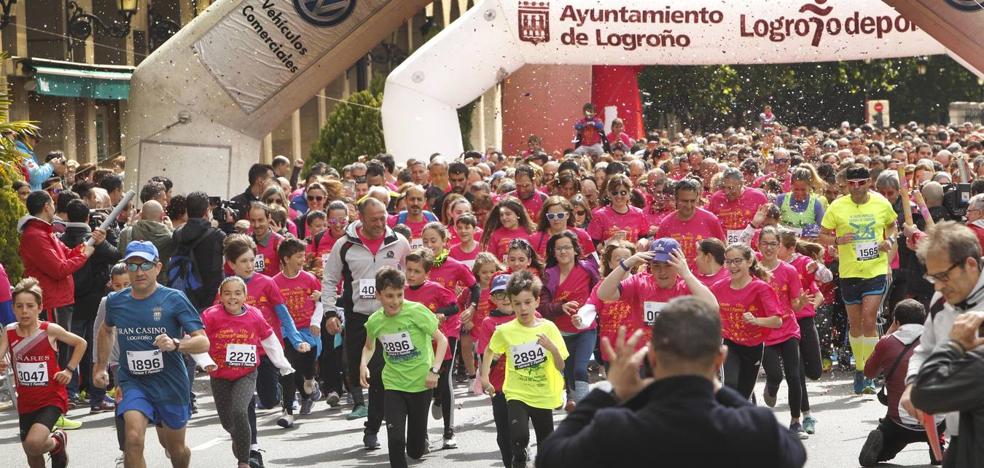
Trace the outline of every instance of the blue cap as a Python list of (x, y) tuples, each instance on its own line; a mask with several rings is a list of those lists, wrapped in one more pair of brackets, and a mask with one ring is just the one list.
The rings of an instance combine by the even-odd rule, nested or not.
[(505, 291), (511, 276), (510, 274), (502, 274), (494, 277), (491, 282), (490, 292), (493, 293), (498, 292)]
[(671, 253), (676, 250), (680, 250), (680, 244), (675, 240), (671, 238), (660, 238), (651, 243), (648, 250), (655, 253), (652, 262), (669, 262), (671, 258)]
[(150, 262), (156, 262), (159, 258), (158, 250), (153, 243), (146, 241), (131, 241), (127, 246), (125, 253), (124, 261), (134, 258), (140, 258)]

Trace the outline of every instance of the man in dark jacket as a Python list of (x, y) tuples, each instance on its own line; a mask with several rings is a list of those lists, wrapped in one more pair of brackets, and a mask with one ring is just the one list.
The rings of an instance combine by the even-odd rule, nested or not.
[[(669, 302), (654, 321), (652, 339), (648, 347), (635, 351), (642, 332), (638, 331), (626, 340), (622, 329), (615, 344), (602, 340), (608, 356), (613, 356), (609, 373), (610, 390), (594, 389), (540, 446), (536, 463), (541, 468), (674, 466), (679, 467), (802, 467), (807, 457), (802, 443), (785, 428), (767, 408), (755, 407), (733, 390), (722, 386), (716, 375), (728, 351), (722, 344), (720, 317), (707, 303), (692, 297), (682, 297)], [(652, 369), (652, 377), (640, 378), (639, 372), (644, 354)]]
[(208, 196), (205, 192), (192, 192), (186, 198), (188, 222), (176, 231), (173, 236), (173, 244), (175, 248), (175, 255), (182, 254), (190, 250), (198, 269), (203, 286), (196, 292), (188, 293), (188, 297), (199, 312), (213, 304), (218, 290), (219, 285), (223, 278), (223, 243), (225, 235), (222, 231), (213, 227), (209, 218), (210, 214)]
[[(109, 269), (121, 258), (116, 248), (107, 240), (95, 246), (95, 250), (82, 267), (73, 274), (75, 286), (74, 297), (75, 301), (71, 332), (83, 337), (89, 343), (93, 342), (93, 325), (100, 302), (106, 290), (106, 286), (109, 280)], [(62, 243), (71, 249), (86, 242), (93, 235), (89, 223), (89, 207), (79, 199), (70, 201), (66, 208), (67, 220), (66, 229), (61, 238)], [(91, 349), (87, 348), (86, 354), (80, 364), (80, 372), (73, 374), (69, 387), (69, 394), (78, 394), (81, 378), (88, 384), (90, 413), (97, 413), (111, 410), (115, 407), (104, 399), (106, 391), (93, 385), (91, 379), (92, 375), (91, 371), (92, 363)]]

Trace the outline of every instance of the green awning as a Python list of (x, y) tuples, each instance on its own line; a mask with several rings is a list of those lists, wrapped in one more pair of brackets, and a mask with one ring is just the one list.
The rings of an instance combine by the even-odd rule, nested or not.
[(42, 95), (78, 98), (110, 100), (127, 100), (129, 94), (131, 73), (125, 72), (85, 70), (69, 68), (60, 68), (44, 66), (34, 66), (36, 83), (35, 92)]

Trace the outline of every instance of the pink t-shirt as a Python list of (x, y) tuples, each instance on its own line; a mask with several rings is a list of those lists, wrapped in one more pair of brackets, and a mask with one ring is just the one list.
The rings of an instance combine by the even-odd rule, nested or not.
[(367, 239), (362, 233), (361, 227), (357, 231), (358, 237), (371, 253), (374, 255), (378, 252), (382, 245), (384, 240), (384, 235), (376, 239)]
[(431, 269), (428, 276), (431, 281), (435, 282), (457, 294), (463, 289), (469, 288), (476, 283), (474, 276), (468, 267), (453, 258), (449, 256), (442, 264)]
[[(210, 374), (211, 377), (226, 380), (236, 380), (252, 372), (259, 364), (259, 357), (264, 354), (261, 341), (269, 337), (274, 331), (256, 308), (246, 305), (242, 314), (234, 315), (227, 313), (221, 303), (210, 307), (202, 312), (201, 317), (209, 343), (209, 355), (216, 364), (218, 368)], [(231, 344), (255, 346), (256, 350), (254, 362), (251, 366), (248, 362), (235, 362), (231, 366), (227, 360), (227, 347)], [(234, 361), (241, 361), (234, 357)]]
[(730, 280), (730, 271), (726, 268), (722, 267), (716, 274), (712, 275), (705, 275), (700, 273), (696, 271), (694, 273), (697, 279), (708, 288), (719, 281), (724, 280)]
[(769, 332), (768, 328), (746, 323), (743, 318), (744, 312), (749, 312), (756, 317), (762, 318), (780, 314), (780, 306), (775, 292), (769, 284), (756, 278), (740, 290), (736, 290), (731, 287), (730, 280), (724, 280), (714, 284), (710, 289), (718, 300), (721, 318), (723, 338), (744, 346), (756, 346), (762, 344)]
[(656, 279), (648, 272), (641, 272), (622, 280), (619, 286), (621, 300), (631, 305), (629, 321), (635, 326), (627, 332), (633, 332), (636, 328), (644, 331), (643, 343), (648, 343), (651, 336), (652, 321), (666, 303), (674, 298), (692, 294), (683, 280), (678, 280), (671, 288), (665, 289), (658, 286)]
[[(737, 199), (733, 201), (729, 200), (722, 189), (716, 192), (710, 198), (707, 210), (716, 215), (720, 220), (725, 231), (742, 231), (750, 223), (759, 207), (768, 202), (767, 196), (759, 190), (751, 188), (745, 188)], [(729, 241), (736, 242), (738, 233), (734, 233), (735, 240), (732, 241), (729, 236)]]
[[(583, 267), (575, 266), (564, 280), (558, 284), (557, 289), (553, 297), (554, 304), (561, 304), (572, 301), (577, 302), (580, 306), (586, 304), (589, 298), (591, 289), (591, 277)], [(564, 333), (577, 333), (580, 331), (571, 323), (571, 316), (561, 313), (552, 319), (560, 331)], [(588, 329), (593, 329), (597, 327), (596, 322), (593, 322)]]
[(266, 244), (264, 245), (253, 236), (256, 241), (256, 252), (254, 261), (255, 267), (255, 271), (271, 277), (277, 274), (280, 270), (280, 260), (277, 251), (280, 244), (283, 240), (283, 236), (271, 231), (268, 236)]
[[(606, 337), (614, 344), (616, 339), (618, 330), (620, 326), (625, 326), (627, 331), (627, 336), (631, 335), (635, 330), (639, 328), (640, 321), (633, 320), (631, 315), (633, 310), (632, 305), (623, 299), (612, 301), (603, 301), (598, 298), (597, 292), (600, 282), (591, 292), (587, 303), (595, 307), (597, 314), (597, 325), (599, 332), (599, 339)], [(645, 345), (646, 341), (640, 339), (637, 345), (637, 350)], [(604, 351), (602, 347), (603, 359), (608, 360), (612, 359)]]
[[(421, 285), (414, 287), (408, 285), (405, 289), (405, 300), (421, 303), (434, 313), (440, 308), (456, 303), (456, 297), (453, 292), (435, 282), (426, 279)], [(460, 335), (460, 311), (459, 314), (453, 315), (440, 323), (439, 328), (444, 335), (450, 338), (458, 338)], [(452, 357), (450, 348), (448, 349), (443, 359), (448, 361)]]
[(628, 210), (623, 214), (618, 213), (610, 206), (604, 206), (593, 211), (591, 221), (588, 226), (587, 232), (594, 241), (601, 242), (607, 241), (617, 232), (621, 230), (627, 231), (625, 239), (630, 242), (635, 242), (641, 237), (648, 235), (650, 226), (645, 215), (641, 209), (628, 205)]
[(510, 229), (500, 227), (490, 235), (488, 244), (485, 250), (491, 253), (499, 260), (504, 261), (508, 253), (508, 247), (510, 242), (515, 239), (522, 239), (529, 240), (530, 234), (522, 228)]
[(473, 249), (469, 252), (464, 251), (460, 243), (453, 245), (449, 250), (449, 257), (454, 259), (460, 262), (470, 269), (474, 266), (475, 260), (477, 256), (482, 250), (478, 242), (476, 242)]
[[(819, 287), (816, 282), (815, 272), (811, 273), (807, 270), (807, 266), (814, 260), (806, 256), (797, 254), (789, 263), (797, 270), (801, 283), (802, 289), (811, 295), (819, 292)], [(795, 313), (797, 319), (816, 316), (816, 312), (813, 304), (808, 301), (804, 307)]]
[(666, 216), (659, 226), (656, 236), (657, 238), (670, 237), (676, 240), (680, 245), (691, 269), (695, 270), (695, 261), (699, 244), (703, 239), (716, 238), (725, 241), (725, 235), (718, 218), (710, 212), (697, 207), (693, 216), (688, 221), (681, 221), (676, 212)]
[[(781, 181), (782, 185), (782, 191), (786, 193), (790, 192), (791, 188), (791, 173), (787, 173)], [(766, 180), (770, 178), (774, 178), (777, 176), (774, 174), (768, 174), (763, 176), (762, 176), (755, 180), (752, 185), (755, 187), (761, 187)]]
[[(254, 273), (247, 282), (247, 291), (246, 304), (258, 309), (263, 317), (278, 336), (278, 339), (283, 340), (280, 320), (274, 310), (275, 305), (285, 304), (285, 300), (281, 294), (279, 288), (271, 278), (260, 273)], [(221, 294), (217, 292), (216, 297), (215, 304), (220, 305)], [(262, 350), (259, 350), (260, 354), (263, 354)]]
[(521, 199), (515, 190), (506, 194), (519, 200), (526, 210), (530, 219), (535, 220), (539, 218), (539, 214), (544, 202), (548, 196), (544, 193), (538, 190), (534, 190), (534, 193), (527, 199)]
[(800, 329), (792, 308), (792, 301), (801, 295), (801, 283), (796, 268), (785, 262), (780, 261), (778, 265), (772, 272), (772, 277), (770, 283), (776, 293), (781, 312), (782, 324), (778, 329), (770, 329), (764, 343), (769, 346), (784, 342), (791, 338), (800, 338)]
[(311, 297), (314, 292), (321, 292), (321, 284), (314, 275), (306, 271), (300, 271), (296, 277), (290, 279), (281, 272), (272, 278), (279, 288), (289, 312), (298, 330), (311, 326), (311, 319), (316, 307), (316, 302)]
[[(480, 297), (478, 305), (472, 315), (472, 326), (470, 334), (473, 339), (477, 339), (480, 333), (478, 328), (489, 315), (494, 308), (490, 298), (490, 293), (488, 289), (482, 289), (480, 293)], [(464, 302), (460, 296), (459, 298), (459, 307)], [(484, 351), (483, 349), (480, 354)]]
[[(595, 247), (590, 235), (583, 229), (576, 227), (568, 227), (567, 230), (571, 231), (577, 236), (578, 242), (582, 255), (581, 259), (589, 257), (595, 252)], [(546, 259), (547, 244), (552, 235), (547, 232), (543, 231), (539, 231), (532, 234), (529, 238), (530, 242), (533, 247), (535, 252), (539, 255), (541, 259)]]
[[(459, 244), (461, 240), (458, 234), (455, 226), (448, 226), (449, 237), (448, 240), (448, 245), (454, 245)], [(476, 227), (474, 232), (473, 237), (475, 241), (480, 242), (481, 237), (483, 232), (483, 228)]]

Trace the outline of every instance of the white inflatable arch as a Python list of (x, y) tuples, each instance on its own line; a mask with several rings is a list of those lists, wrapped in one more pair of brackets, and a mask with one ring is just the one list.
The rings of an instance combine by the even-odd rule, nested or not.
[(479, 96), (525, 64), (694, 65), (787, 63), (889, 58), (947, 53), (942, 45), (881, 0), (748, 0), (740, 1), (696, 0), (657, 2), (645, 0), (484, 0), (416, 52), (387, 78), (383, 108), (383, 123), (387, 149), (399, 160), (425, 157), (435, 152), (457, 156), (463, 148), (456, 110)]

